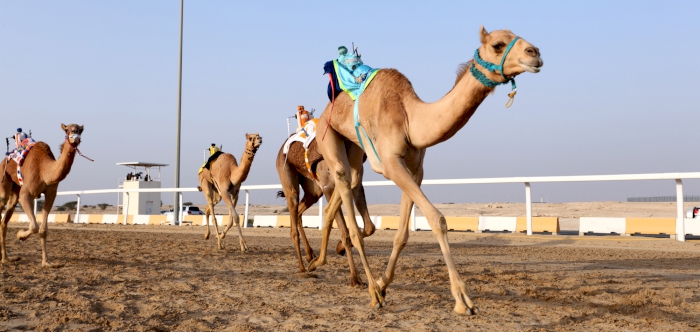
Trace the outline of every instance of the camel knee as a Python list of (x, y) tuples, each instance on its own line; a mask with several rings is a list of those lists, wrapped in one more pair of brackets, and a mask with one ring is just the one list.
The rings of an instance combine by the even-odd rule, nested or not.
[(340, 184), (345, 188), (351, 189), (350, 183), (347, 177), (347, 174), (344, 169), (341, 169), (336, 171), (336, 177), (337, 181), (336, 184)]
[(293, 229), (290, 231), (290, 235), (292, 239), (295, 244), (300, 242), (300, 238), (298, 233), (295, 229), (291, 228)]
[(404, 234), (398, 235), (397, 236), (394, 240), (393, 244), (394, 248), (398, 248), (399, 250), (403, 250), (407, 244), (408, 239), (408, 235), (407, 232), (404, 236)]
[(433, 222), (430, 222), (431, 229), (432, 229), (434, 233), (440, 235), (444, 234), (448, 231), (445, 217), (441, 215), (438, 220), (437, 223)]

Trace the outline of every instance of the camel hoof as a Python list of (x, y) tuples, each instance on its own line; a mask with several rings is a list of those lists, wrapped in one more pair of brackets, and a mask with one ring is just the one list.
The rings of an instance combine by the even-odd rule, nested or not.
[(386, 302), (383, 300), (380, 301), (382, 302), (378, 301), (373, 301), (373, 302), (370, 306), (374, 309), (380, 309), (386, 306)]
[(317, 258), (317, 256), (313, 254), (313, 252), (311, 253), (310, 254), (306, 256), (306, 261), (309, 263), (313, 261), (313, 260)]
[(478, 308), (479, 307), (474, 306), (476, 307), (472, 308), (472, 311), (474, 315), (476, 315), (480, 314), (480, 312)]
[(219, 237), (220, 239), (224, 239), (226, 235), (225, 233), (219, 233)]
[(207, 240), (208, 240), (210, 236), (208, 233), (204, 235), (204, 239)]
[(17, 234), (17, 239), (20, 241), (25, 241), (29, 236), (30, 235), (25, 236), (21, 236), (19, 232)]
[(364, 288), (367, 286), (359, 277), (355, 278), (351, 278), (350, 283), (350, 285), (351, 287)]
[(4, 260), (0, 261), (0, 263), (4, 263), (2, 264), (14, 262), (21, 260), (21, 257), (17, 256), (19, 257), (11, 257), (7, 258)]
[(310, 263), (308, 267), (307, 268), (308, 271), (311, 272), (316, 270), (318, 261), (318, 258), (314, 258)]
[(336, 247), (336, 253), (341, 256), (344, 256), (346, 252), (345, 246), (343, 245), (342, 241), (339, 241)]

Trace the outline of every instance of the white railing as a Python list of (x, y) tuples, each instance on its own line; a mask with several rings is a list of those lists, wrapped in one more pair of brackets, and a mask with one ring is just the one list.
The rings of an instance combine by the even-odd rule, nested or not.
[[(526, 215), (527, 225), (527, 235), (532, 235), (532, 203), (530, 191), (530, 183), (572, 182), (624, 181), (655, 180), (675, 180), (677, 201), (677, 240), (685, 242), (685, 237), (683, 195), (682, 179), (700, 179), (700, 172), (683, 172), (678, 173), (632, 174), (610, 175), (566, 176), (531, 177), (491, 178), (459, 179), (424, 180), (421, 185), (450, 185), (485, 184), (523, 183), (525, 187)], [(126, 224), (129, 206), (128, 201), (129, 192), (180, 192), (179, 220), (182, 220), (182, 193), (199, 191), (195, 188), (149, 188), (147, 189), (116, 189), (73, 191), (58, 192), (57, 195), (77, 195), (77, 206), (76, 221), (80, 216), (80, 195), (112, 193), (126, 193), (127, 197), (124, 209), (124, 224)], [(282, 185), (276, 184), (274, 185), (244, 185), (240, 187), (246, 194), (244, 220), (244, 227), (247, 227), (249, 207), (249, 190), (261, 190), (282, 189)], [(383, 186), (396, 186), (392, 181), (368, 181), (363, 183), (364, 187)], [(411, 230), (415, 230), (415, 204), (411, 213)], [(319, 215), (323, 225), (323, 201), (322, 198), (319, 202)]]

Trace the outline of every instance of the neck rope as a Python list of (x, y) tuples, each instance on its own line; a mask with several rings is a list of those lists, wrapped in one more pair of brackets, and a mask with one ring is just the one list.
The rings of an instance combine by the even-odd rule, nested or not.
[(498, 71), (505, 81), (503, 82), (497, 82), (490, 79), (477, 69), (473, 62), (470, 67), (470, 72), (474, 78), (488, 88), (495, 88), (496, 86), (510, 82), (513, 90), (508, 94), (509, 98), (508, 102), (506, 104), (506, 108), (510, 107), (513, 103), (515, 94), (517, 93), (517, 89), (514, 77), (508, 78), (505, 76), (503, 68), (504, 63), (508, 54), (514, 45), (519, 39), (519, 37), (515, 37), (507, 46), (499, 65), (485, 61), (480, 57), (478, 48), (474, 54), (474, 61), (491, 73)]
[(251, 155), (251, 158), (254, 157), (258, 149), (259, 148), (246, 148), (246, 153), (247, 153)]
[(73, 144), (69, 141), (68, 136), (66, 136), (66, 142), (71, 148), (75, 149), (76, 152), (82, 157), (92, 162), (94, 162), (94, 160), (82, 154), (78, 148), (76, 147), (78, 146)]

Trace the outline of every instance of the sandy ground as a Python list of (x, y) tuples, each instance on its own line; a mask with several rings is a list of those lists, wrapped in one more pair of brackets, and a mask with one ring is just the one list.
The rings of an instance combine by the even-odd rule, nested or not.
[[(433, 233), (413, 232), (397, 266), (397, 277), (388, 289), (386, 308), (370, 309), (367, 289), (349, 287), (347, 259), (329, 251), (329, 264), (310, 274), (299, 274), (288, 229), (244, 229), (250, 252), (240, 253), (234, 233), (228, 233), (225, 250), (217, 250), (215, 239), (204, 241), (203, 227), (94, 225), (50, 225), (49, 254), (52, 261), (66, 264), (62, 269), (42, 269), (38, 236), (21, 243), (13, 237), (21, 224), (10, 224), (8, 250), (11, 256), (22, 256), (22, 260), (0, 266), (0, 331), (9, 330), (137, 330), (316, 331), (357, 331), (380, 330), (398, 331), (493, 330), (534, 331), (699, 331), (700, 320), (700, 241), (682, 243), (668, 239), (625, 237), (594, 237), (499, 234), (449, 233), (449, 238), (458, 270), (469, 289), (469, 293), (481, 311), (480, 315), (468, 317), (454, 314), (447, 270)], [(365, 240), (369, 261), (376, 278), (385, 268), (395, 231), (380, 230)], [(320, 231), (306, 230), (316, 251), (320, 246)], [(332, 244), (339, 237), (334, 229)]]

